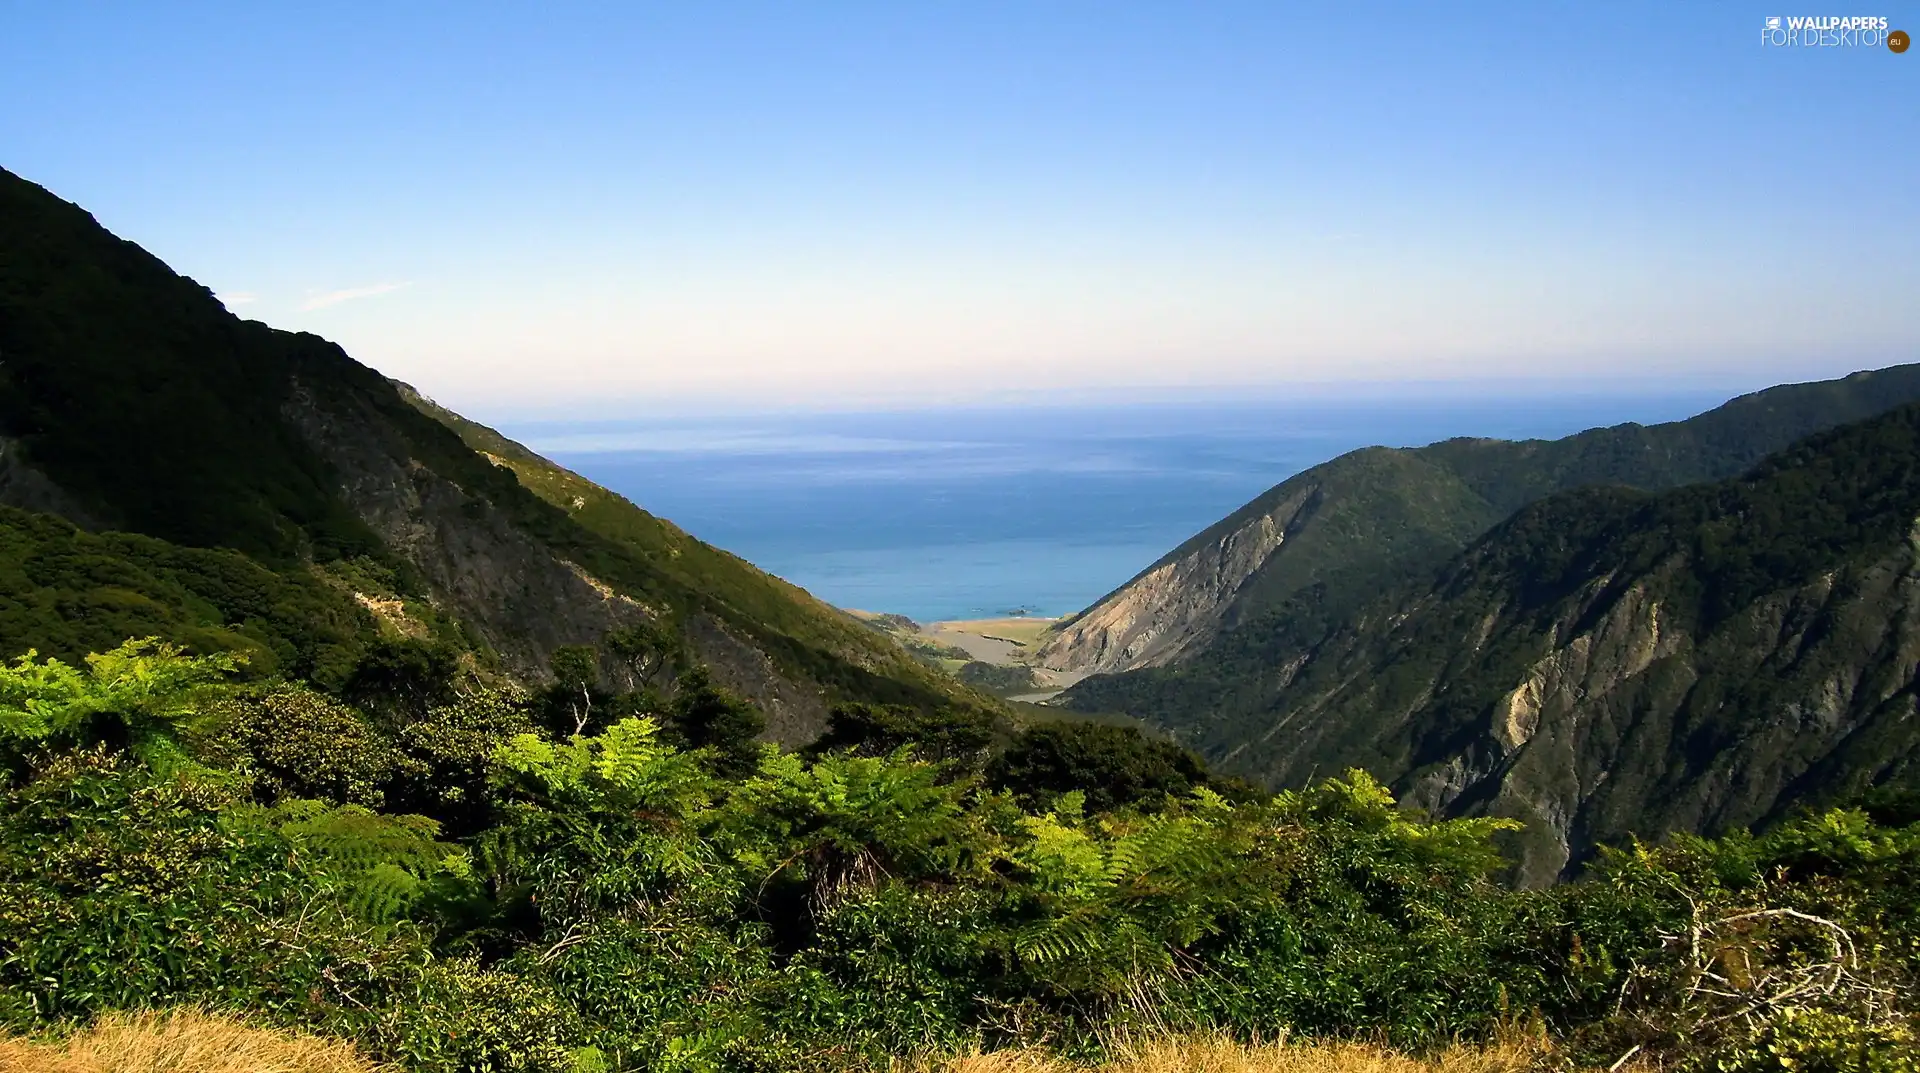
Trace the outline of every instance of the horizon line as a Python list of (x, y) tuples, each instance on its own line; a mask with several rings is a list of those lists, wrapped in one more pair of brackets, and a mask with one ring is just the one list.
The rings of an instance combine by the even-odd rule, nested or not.
[(1907, 364), (1893, 361), (1827, 374), (1759, 368), (1747, 372), (1719, 369), (1650, 378), (1643, 375), (1485, 376), (1427, 379), (1363, 379), (1168, 386), (1145, 385), (990, 392), (963, 396), (876, 395), (853, 398), (802, 397), (787, 401), (728, 398), (721, 392), (541, 402), (478, 399), (452, 404), (423, 389), (420, 393), (462, 413), (486, 413), (487, 420), (517, 423), (615, 421), (640, 418), (699, 418), (980, 411), (1137, 409), (1358, 402), (1403, 403), (1423, 401), (1454, 402), (1468, 399), (1531, 400), (1597, 398), (1654, 398), (1720, 394), (1725, 401), (1774, 386), (1829, 381)]

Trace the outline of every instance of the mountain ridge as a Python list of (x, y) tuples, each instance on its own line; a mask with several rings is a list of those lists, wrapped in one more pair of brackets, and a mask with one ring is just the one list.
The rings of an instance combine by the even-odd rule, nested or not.
[(455, 619), (478, 652), (518, 678), (539, 680), (552, 653), (641, 620), (665, 624), (682, 634), (722, 682), (766, 707), (773, 737), (806, 741), (823, 728), (828, 704), (842, 698), (919, 705), (993, 703), (933, 673), (847, 616), (572, 474), (584, 508), (551, 502), (523, 483), (561, 480), (553, 464), (497, 465), (462, 438), (499, 435), (429, 407), (324, 339), (235, 318), (205, 287), (178, 275), (150, 253), (105, 231), (87, 212), (6, 171), (0, 174), (0, 503), (59, 515), (88, 530), (132, 532), (185, 548), (231, 549), (288, 578), (331, 563), (364, 562), (393, 579), (399, 591), (361, 596), (420, 601)]
[(1732, 476), (1801, 437), (1920, 397), (1920, 365), (1907, 365), (1749, 393), (1689, 419), (1650, 426), (1630, 423), (1590, 430), (1557, 440), (1510, 441), (1463, 437), (1414, 448), (1365, 447), (1291, 476), (1178, 546), (1125, 584), (1059, 626), (1037, 656), (1042, 666), (1056, 671), (1114, 673), (1178, 662), (1204, 649), (1221, 632), (1254, 619), (1298, 593), (1317, 588), (1319, 605), (1342, 612), (1382, 590), (1431, 570), (1520, 507), (1547, 494), (1597, 482), (1657, 489)]
[(1173, 732), (1230, 771), (1285, 786), (1352, 765), (1376, 772), (1415, 805), (1446, 815), (1496, 815), (1526, 821), (1514, 847), (1523, 879), (1540, 884), (1578, 869), (1596, 844), (1679, 830), (1713, 834), (1777, 819), (1793, 806), (1882, 785), (1920, 783), (1920, 718), (1914, 673), (1920, 669), (1920, 403), (1806, 438), (1740, 477), (1655, 493), (1611, 485), (1563, 492), (1523, 507), (1427, 579), (1403, 584), (1346, 615), (1323, 619), (1287, 606), (1227, 633), (1203, 655), (1170, 666), (1088, 679), (1067, 693), (1069, 704), (1137, 715)]

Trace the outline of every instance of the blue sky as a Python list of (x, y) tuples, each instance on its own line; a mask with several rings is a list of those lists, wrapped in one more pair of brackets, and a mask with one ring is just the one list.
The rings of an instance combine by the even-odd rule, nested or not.
[[(49, 4), (0, 0), (0, 165), (50, 187), (224, 296), (236, 313), (333, 337), (364, 361), (476, 413), (616, 413), (690, 406), (844, 406), (1293, 389), (1295, 385), (1500, 380), (1763, 383), (1911, 360), (1920, 283), (1920, 50), (1762, 48), (1765, 16), (1823, 13), (1756, 4), (1396, 5), (985, 3), (694, 5)], [(1920, 32), (1920, 4), (1857, 10)]]

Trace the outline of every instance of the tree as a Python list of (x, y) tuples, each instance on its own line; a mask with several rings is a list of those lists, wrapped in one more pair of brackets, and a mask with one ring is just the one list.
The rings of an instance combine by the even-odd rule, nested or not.
[(355, 666), (342, 692), (346, 699), (357, 707), (401, 721), (421, 715), (432, 706), (449, 703), (455, 696), (454, 682), (460, 668), (454, 653), (444, 646), (410, 639), (383, 641), (371, 647)]
[(1107, 811), (1126, 805), (1154, 806), (1168, 795), (1182, 795), (1209, 782), (1204, 766), (1195, 754), (1170, 742), (1148, 738), (1135, 728), (1083, 722), (1042, 723), (1025, 731), (994, 765), (991, 781), (1027, 801), (1043, 804), (1060, 795), (1077, 790), (1084, 792), (1088, 811)]
[(848, 703), (835, 706), (830, 713), (827, 731), (808, 750), (816, 755), (843, 750), (866, 756), (887, 756), (904, 746), (911, 746), (921, 758), (932, 761), (977, 760), (992, 743), (995, 736), (995, 720), (990, 714), (970, 709), (943, 708), (931, 712), (907, 706)]
[(171, 733), (178, 723), (199, 711), (211, 686), (242, 667), (243, 660), (234, 653), (195, 657), (155, 638), (127, 641), (111, 652), (87, 655), (84, 671), (52, 658), (41, 662), (31, 650), (9, 665), (0, 666), (0, 746), (51, 739), (68, 745), (101, 741), (138, 746)]
[(672, 678), (675, 669), (685, 661), (684, 647), (676, 636), (656, 624), (650, 622), (615, 629), (607, 633), (604, 640), (605, 650), (628, 681), (626, 687), (637, 692), (656, 691)]
[(722, 777), (737, 778), (751, 774), (758, 766), (760, 752), (756, 739), (766, 726), (764, 715), (754, 706), (713, 682), (706, 668), (700, 667), (683, 676), (672, 705), (671, 726), (688, 748), (711, 749), (710, 767)]
[(555, 682), (549, 689), (550, 706), (565, 711), (572, 721), (571, 733), (575, 735), (585, 733), (592, 716), (600, 679), (599, 656), (595, 648), (585, 645), (558, 647), (549, 658), (549, 667)]

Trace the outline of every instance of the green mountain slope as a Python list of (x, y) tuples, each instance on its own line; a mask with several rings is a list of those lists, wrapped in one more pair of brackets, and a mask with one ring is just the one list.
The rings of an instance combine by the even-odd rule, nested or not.
[(1818, 383), (1781, 386), (1741, 397), (1692, 419), (1653, 426), (1624, 424), (1551, 441), (1451, 440), (1415, 449), (1369, 448), (1342, 456), (1283, 482), (1185, 543), (1060, 628), (1039, 655), (1044, 666), (1061, 671), (1116, 672), (1177, 662), (1203, 650), (1224, 630), (1261, 618), (1298, 596), (1333, 614), (1347, 611), (1398, 583), (1425, 575), (1518, 508), (1551, 493), (1594, 484), (1623, 484), (1653, 490), (1733, 476), (1801, 437), (1920, 398), (1920, 365), (1909, 365)]
[(1230, 769), (1287, 785), (1353, 765), (1375, 771), (1423, 806), (1450, 814), (1498, 814), (1528, 821), (1519, 850), (1524, 875), (1541, 882), (1577, 865), (1595, 843), (1672, 830), (1720, 831), (1776, 818), (1791, 803), (1886, 784), (1920, 784), (1920, 722), (1915, 680), (1920, 648), (1920, 405), (1808, 438), (1740, 478), (1653, 494), (1613, 486), (1562, 493), (1523, 509), (1425, 581), (1404, 585), (1348, 614), (1316, 614), (1310, 599), (1295, 598), (1180, 665), (1089, 679), (1071, 692), (1073, 704), (1137, 714), (1176, 731)]
[(64, 516), (90, 530), (128, 530), (187, 548), (224, 548), (247, 556), (297, 585), (327, 563), (360, 562), (395, 580), (397, 598), (417, 600), (449, 619), (505, 670), (537, 678), (556, 647), (599, 640), (609, 629), (642, 620), (671, 623), (724, 682), (762, 703), (777, 737), (802, 740), (822, 726), (826, 704), (835, 697), (923, 704), (973, 697), (918, 665), (886, 640), (818, 601), (525, 451), (486, 430), (427, 406), (320, 337), (279, 331), (231, 316), (207, 290), (100, 227), (88, 214), (14, 175), (0, 171), (0, 503)]
[(279, 574), (234, 551), (182, 547), (152, 538), (123, 533), (92, 534), (56, 517), (0, 507), (0, 652), (11, 658), (29, 649), (70, 662), (133, 637), (164, 636), (203, 651), (245, 652), (254, 673), (285, 673), (337, 685), (378, 630), (368, 610), (358, 605), (345, 585), (329, 584), (324, 575), (299, 571)]

